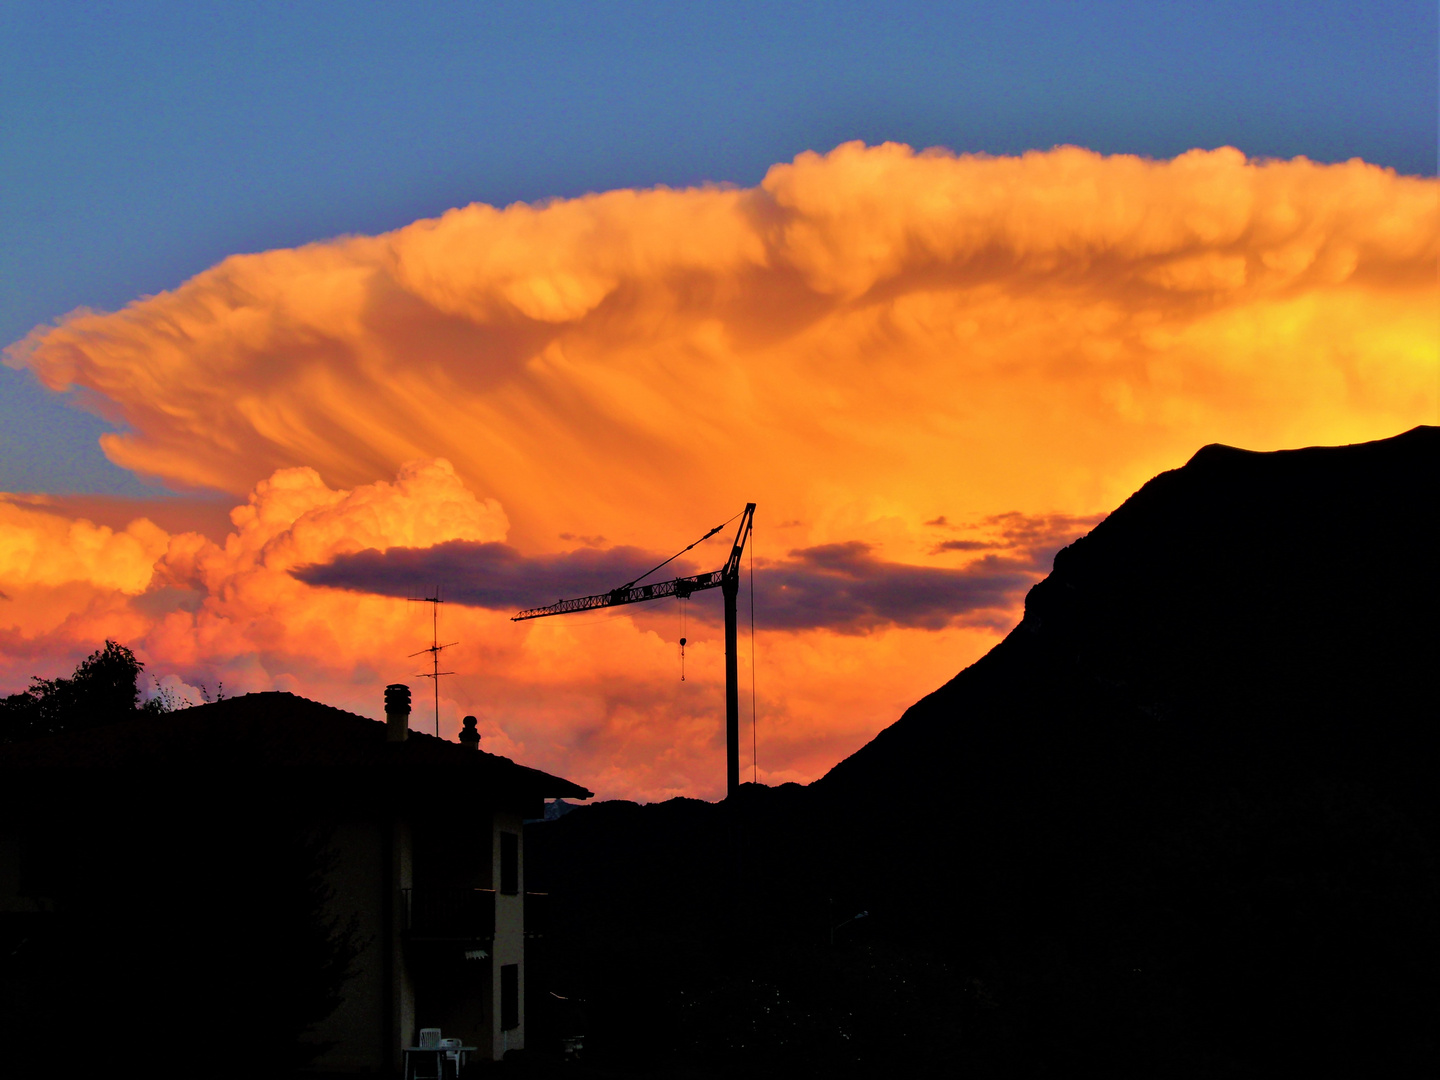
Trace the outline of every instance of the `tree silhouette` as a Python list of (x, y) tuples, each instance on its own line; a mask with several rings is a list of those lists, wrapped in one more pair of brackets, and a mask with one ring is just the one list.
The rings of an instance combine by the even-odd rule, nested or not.
[(28, 689), (0, 699), (0, 742), (15, 742), (103, 726), (148, 713), (168, 712), (177, 703), (165, 693), (142, 703), (138, 680), (145, 666), (128, 647), (107, 639), (104, 645), (81, 662), (70, 677), (43, 678), (34, 676)]
[[(118, 770), (13, 770), (0, 778), (0, 840), (8, 841), (11, 863), (0, 871), (17, 875), (22, 895), (35, 900), (34, 910), (0, 912), (0, 1075), (19, 1075), (45, 1068), (54, 1051), (81, 1027), (88, 1047), (103, 1048), (115, 1062), (145, 1059), (152, 1076), (227, 1077), (289, 1075), (327, 1049), (313, 1029), (337, 1007), (364, 941), (353, 918), (334, 911), (332, 831), (304, 783), (286, 785), (258, 764), (244, 759), (169, 761), (162, 752), (152, 761)], [(108, 640), (66, 677), (33, 679), (28, 690), (0, 699), (0, 742), (13, 744), (138, 720), (140, 729), (205, 723), (204, 715), (164, 718), (178, 703), (165, 693), (142, 703), (138, 682), (144, 666), (127, 647)], [(156, 1061), (156, 1047), (172, 1032), (201, 1033), (218, 1053)], [(5, 753), (22, 757), (29, 747), (13, 747)], [(85, 739), (63, 740), (61, 750)]]

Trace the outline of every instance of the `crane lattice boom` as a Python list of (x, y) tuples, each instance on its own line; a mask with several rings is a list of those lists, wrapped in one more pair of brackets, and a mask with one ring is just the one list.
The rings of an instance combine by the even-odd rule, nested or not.
[(723, 586), (724, 569), (704, 574), (682, 577), (661, 583), (623, 587), (604, 593), (578, 598), (558, 601), (551, 605), (523, 610), (511, 618), (516, 621), (589, 610), (674, 596), (685, 598), (695, 592)]
[[(727, 761), (727, 793), (733, 797), (739, 790), (739, 746), (737, 648), (737, 601), (741, 555), (752, 529), (755, 503), (747, 503), (732, 549), (724, 567), (708, 573), (679, 577), (666, 582), (644, 585), (631, 582), (605, 593), (559, 601), (550, 605), (523, 610), (512, 617), (512, 622), (677, 596), (683, 599), (698, 591), (720, 587), (724, 597), (725, 627)], [(688, 550), (721, 530), (722, 524), (683, 550)]]

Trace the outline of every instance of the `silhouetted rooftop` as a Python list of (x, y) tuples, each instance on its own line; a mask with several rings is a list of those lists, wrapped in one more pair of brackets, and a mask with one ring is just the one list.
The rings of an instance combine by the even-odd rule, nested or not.
[(485, 785), (523, 791), (531, 797), (589, 799), (593, 793), (577, 784), (511, 760), (411, 730), (406, 742), (387, 742), (386, 724), (286, 692), (263, 692), (243, 695), (195, 707), (0, 748), (0, 771), (66, 769), (134, 772), (179, 769), (201, 774), (238, 767), (280, 771), (295, 770), (334, 772), (388, 769), (456, 774)]

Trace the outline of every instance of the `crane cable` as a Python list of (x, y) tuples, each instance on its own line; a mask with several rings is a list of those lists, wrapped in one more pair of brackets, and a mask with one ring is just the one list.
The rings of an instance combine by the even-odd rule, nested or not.
[(743, 510), (708, 532), (697, 540), (630, 582), (613, 591), (617, 592), (632, 588), (646, 577), (653, 573), (716, 534), (727, 525), (743, 514)]

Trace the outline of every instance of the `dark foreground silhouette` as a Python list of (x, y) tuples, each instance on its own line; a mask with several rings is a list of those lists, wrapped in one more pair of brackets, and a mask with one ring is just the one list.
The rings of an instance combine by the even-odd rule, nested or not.
[(1440, 1069), (1440, 911), (1436, 632), (1440, 428), (1421, 428), (1379, 443), (1259, 454), (1214, 445), (1148, 484), (1093, 531), (1057, 555), (1053, 573), (1029, 592), (1024, 621), (998, 646), (809, 788), (746, 788), (728, 803), (598, 804), (528, 828), (529, 886), (554, 892), (554, 923), (529, 984), (536, 1060), (557, 1036), (586, 1027), (585, 1071), (603, 1074), (784, 1075), (1168, 1076), (1433, 1075)]

